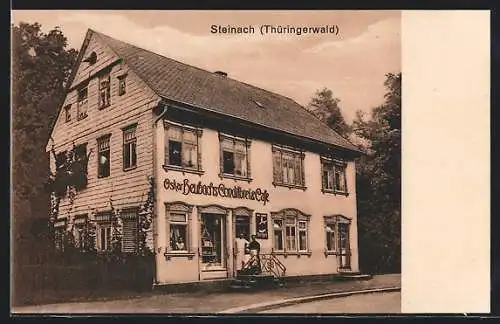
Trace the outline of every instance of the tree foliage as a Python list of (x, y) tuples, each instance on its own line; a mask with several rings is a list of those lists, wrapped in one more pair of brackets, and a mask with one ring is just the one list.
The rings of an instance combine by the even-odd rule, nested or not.
[(400, 271), (401, 241), (401, 100), (401, 73), (397, 74), (386, 74), (385, 86), (386, 90), (385, 99), (383, 104), (373, 109), (370, 118), (366, 121), (362, 113), (358, 112), (357, 117), (353, 124), (355, 134), (367, 141), (366, 154), (359, 160), (357, 168), (357, 189), (360, 265), (370, 272)]
[(317, 91), (314, 96), (311, 100), (307, 107), (314, 115), (327, 124), (331, 128), (337, 132), (344, 137), (348, 137), (350, 131), (350, 127), (346, 122), (341, 112), (339, 104), (341, 100), (333, 96), (333, 93), (330, 89), (324, 88)]
[[(64, 98), (65, 86), (77, 56), (77, 50), (67, 48), (67, 39), (57, 27), (46, 33), (42, 32), (40, 24), (21, 23), (16, 26), (11, 26), (12, 34), (12, 101), (13, 189), (13, 197), (14, 201), (13, 210), (15, 222), (48, 216), (49, 198), (44, 186), (48, 175), (49, 165), (48, 155), (45, 150), (49, 135), (49, 129)], [(23, 233), (15, 229), (17, 236)]]

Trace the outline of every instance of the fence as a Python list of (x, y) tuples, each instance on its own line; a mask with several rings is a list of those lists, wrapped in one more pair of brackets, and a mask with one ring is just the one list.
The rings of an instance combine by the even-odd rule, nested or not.
[(112, 294), (122, 291), (142, 291), (151, 289), (153, 281), (154, 269), (154, 257), (150, 256), (101, 254), (91, 253), (65, 253), (63, 254), (37, 257), (39, 262), (14, 266), (13, 304), (18, 305), (35, 303), (54, 302), (71, 298), (85, 297), (93, 294), (102, 295)]

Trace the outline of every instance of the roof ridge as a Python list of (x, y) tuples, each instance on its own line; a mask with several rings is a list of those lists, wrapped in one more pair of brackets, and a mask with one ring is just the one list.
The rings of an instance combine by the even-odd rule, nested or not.
[[(89, 30), (101, 36), (107, 37), (135, 48), (161, 57), (192, 68), (211, 74), (214, 74), (214, 72), (208, 70), (188, 63), (183, 62), (173, 58), (160, 54), (156, 52), (133, 44), (113, 37), (98, 31), (89, 28)], [(289, 97), (258, 86), (230, 77), (225, 76), (225, 78), (232, 81), (237, 82), (250, 87), (264, 91), (276, 97), (285, 98), (294, 102), (298, 103)]]

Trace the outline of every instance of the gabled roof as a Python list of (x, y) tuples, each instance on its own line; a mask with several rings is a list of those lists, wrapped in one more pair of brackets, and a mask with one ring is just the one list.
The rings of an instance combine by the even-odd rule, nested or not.
[(119, 56), (123, 59), (125, 64), (131, 69), (154, 91), (163, 98), (245, 120), (259, 125), (351, 150), (359, 151), (354, 145), (334, 131), (303, 107), (290, 98), (238, 81), (226, 76), (211, 72), (174, 60), (135, 46), (95, 31), (92, 31)]

